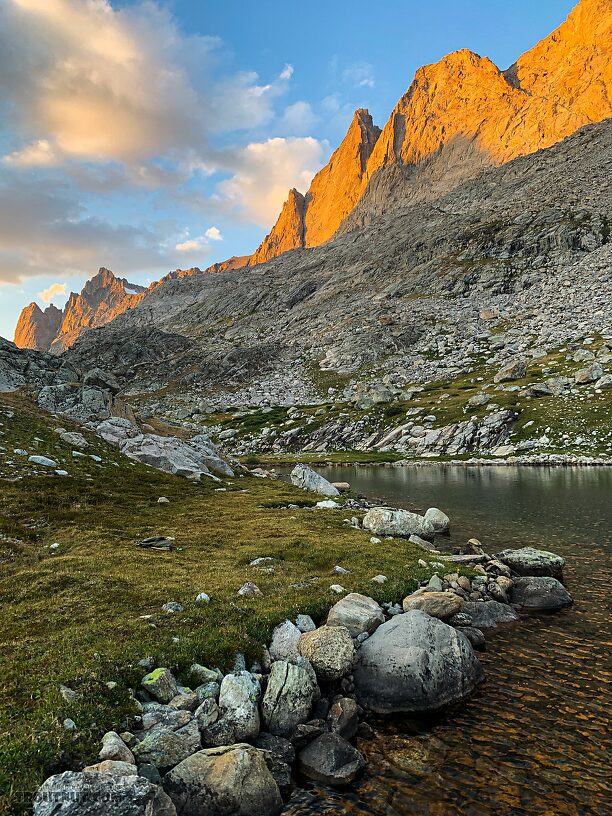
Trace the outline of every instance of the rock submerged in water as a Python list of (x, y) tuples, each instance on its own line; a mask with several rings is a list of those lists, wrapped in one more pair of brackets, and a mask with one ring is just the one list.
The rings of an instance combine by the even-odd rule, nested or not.
[(528, 576), (514, 579), (514, 583), (510, 591), (510, 601), (526, 611), (556, 611), (573, 603), (571, 595), (557, 579), (550, 576)]
[(435, 529), (433, 524), (423, 516), (404, 510), (396, 510), (385, 508), (373, 508), (366, 513), (363, 520), (363, 527), (376, 535), (407, 537), (413, 535), (432, 540), (435, 535)]
[(263, 751), (246, 744), (235, 745), (202, 750), (186, 759), (164, 776), (164, 787), (175, 806), (177, 816), (275, 816), (281, 812), (283, 804), (279, 789), (267, 765)]
[(331, 483), (307, 465), (299, 463), (295, 466), (290, 475), (291, 480), (293, 484), (305, 490), (327, 496), (336, 496), (340, 495), (340, 491)]
[(516, 574), (522, 576), (549, 576), (557, 578), (562, 578), (565, 562), (562, 557), (551, 552), (537, 549), (532, 547), (525, 547), (520, 549), (509, 549), (499, 553), (496, 558), (509, 567)]
[(483, 670), (467, 638), (454, 628), (417, 609), (395, 617), (378, 628), (374, 634), (362, 644), (354, 672), (354, 682), (359, 703), (369, 710), (382, 714), (433, 711), (461, 700), (468, 696), (483, 678)]
[(313, 741), (301, 751), (298, 757), (298, 767), (300, 772), (310, 780), (333, 786), (344, 786), (354, 781), (365, 767), (365, 761), (360, 753), (348, 742), (337, 733), (324, 733)]
[(493, 600), (484, 602), (474, 601), (464, 601), (461, 605), (461, 612), (470, 616), (473, 626), (479, 629), (491, 629), (496, 627), (500, 624), (515, 622), (519, 617), (515, 610), (509, 605)]
[(137, 776), (135, 767), (133, 776), (123, 776), (97, 772), (66, 772), (49, 777), (39, 789), (33, 802), (33, 816), (115, 816), (176, 816), (176, 810), (171, 800), (163, 790), (143, 777)]

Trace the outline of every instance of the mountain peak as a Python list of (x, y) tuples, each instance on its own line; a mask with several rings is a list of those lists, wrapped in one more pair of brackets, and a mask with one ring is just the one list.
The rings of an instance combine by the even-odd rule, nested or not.
[(44, 311), (33, 301), (21, 312), (14, 335), (14, 344), (20, 348), (34, 349), (47, 351), (58, 332), (62, 321), (62, 311), (51, 303)]

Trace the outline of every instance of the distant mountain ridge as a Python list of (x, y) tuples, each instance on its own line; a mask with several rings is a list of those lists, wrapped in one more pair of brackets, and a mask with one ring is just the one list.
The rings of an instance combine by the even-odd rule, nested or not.
[(29, 304), (21, 313), (15, 333), (14, 342), (18, 347), (60, 353), (71, 346), (82, 333), (88, 329), (103, 326), (128, 309), (138, 304), (148, 289), (130, 282), (126, 279), (117, 277), (108, 269), (100, 268), (99, 272), (86, 283), (80, 294), (71, 293), (63, 311), (52, 305), (43, 311), (34, 303)]

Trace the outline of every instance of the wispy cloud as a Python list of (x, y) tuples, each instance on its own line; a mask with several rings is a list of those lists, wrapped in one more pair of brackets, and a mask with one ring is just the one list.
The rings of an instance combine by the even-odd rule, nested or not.
[(39, 299), (46, 303), (52, 302), (54, 298), (66, 296), (67, 292), (67, 285), (64, 283), (54, 283), (46, 289), (38, 293)]

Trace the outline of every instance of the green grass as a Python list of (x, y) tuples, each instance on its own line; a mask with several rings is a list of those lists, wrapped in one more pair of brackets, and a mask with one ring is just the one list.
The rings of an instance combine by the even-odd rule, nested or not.
[[(278, 508), (310, 497), (285, 483), (246, 477), (225, 480), (226, 492), (215, 492), (218, 485), (210, 480), (194, 483), (129, 463), (98, 439), (95, 450), (105, 459), (90, 481), (91, 467), (78, 461), (68, 477), (26, 475), (24, 464), (20, 480), (0, 482), (0, 601), (2, 608), (0, 686), (0, 813), (26, 814), (33, 792), (48, 774), (81, 761), (95, 761), (101, 735), (108, 729), (126, 727), (133, 712), (128, 692), (141, 678), (135, 662), (149, 655), (183, 675), (193, 661), (229, 668), (237, 651), (257, 659), (275, 624), (302, 611), (321, 621), (337, 598), (328, 588), (339, 579), (331, 570), (338, 563), (352, 571), (340, 580), (347, 591), (363, 591), (380, 601), (400, 599), (425, 574), (416, 563), (423, 553), (401, 539), (374, 548), (367, 533), (343, 526), (344, 511)], [(14, 443), (24, 447), (37, 436), (62, 461), (71, 457), (52, 429), (58, 424), (12, 399), (13, 418), (3, 417), (1, 444)], [(138, 548), (137, 540), (158, 534), (176, 537), (177, 551), (161, 552)], [(263, 598), (239, 599), (237, 589), (247, 580), (254, 580), (263, 592)], [(276, 570), (271, 574), (247, 566), (257, 556), (273, 556)], [(58, 693), (60, 683), (78, 691), (78, 701), (67, 705)], [(166, 615), (160, 607), (172, 599), (185, 606), (183, 613)], [(61, 723), (66, 716), (77, 722), (77, 732), (64, 732)], [(194, 604), (199, 591), (206, 591), (212, 599), (208, 606)], [(382, 587), (370, 581), (379, 572), (390, 577)], [(50, 555), (49, 544), (60, 543), (58, 554)], [(161, 494), (171, 499), (169, 505), (156, 503)], [(105, 685), (109, 680), (119, 685), (112, 691)]]

